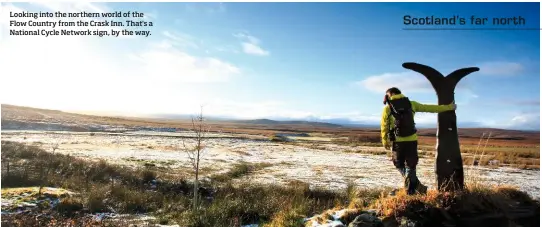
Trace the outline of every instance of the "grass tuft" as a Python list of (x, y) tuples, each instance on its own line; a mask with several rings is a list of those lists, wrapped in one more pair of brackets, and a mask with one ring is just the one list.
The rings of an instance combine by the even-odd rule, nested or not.
[[(390, 218), (397, 221), (404, 217), (424, 223), (424, 226), (442, 226), (444, 219), (443, 214), (458, 223), (465, 218), (487, 215), (514, 214), (519, 210), (539, 215), (539, 204), (525, 193), (511, 187), (491, 187), (469, 180), (465, 192), (451, 193), (441, 193), (430, 189), (426, 195), (409, 196), (402, 190), (394, 196), (388, 196), (391, 188), (368, 189), (355, 187), (350, 183), (344, 191), (331, 191), (319, 188), (312, 188), (308, 183), (300, 181), (291, 181), (287, 186), (253, 184), (249, 182), (239, 183), (233, 180), (269, 166), (269, 163), (239, 163), (224, 175), (216, 176), (202, 185), (201, 198), (198, 211), (191, 210), (191, 183), (183, 179), (167, 175), (160, 170), (147, 167), (134, 169), (113, 165), (104, 160), (96, 162), (80, 159), (65, 155), (45, 152), (39, 148), (18, 143), (2, 141), (2, 157), (10, 157), (11, 164), (9, 173), (2, 165), (2, 198), (11, 198), (23, 194), (36, 195), (36, 186), (32, 190), (16, 188), (35, 184), (40, 168), (52, 168), (45, 177), (50, 187), (65, 188), (79, 193), (71, 196), (57, 196), (61, 202), (51, 210), (46, 206), (38, 207), (40, 212), (2, 216), (2, 224), (9, 226), (31, 226), (64, 225), (86, 226), (93, 221), (88, 219), (88, 213), (109, 212), (124, 214), (134, 214), (147, 213), (158, 218), (153, 222), (164, 224), (176, 224), (189, 227), (204, 226), (236, 226), (252, 224), (263, 226), (305, 226), (304, 218), (320, 215), (311, 220), (321, 222), (331, 219), (334, 211), (346, 209), (340, 220), (346, 223), (350, 222), (362, 212), (372, 209), (382, 218)], [(52, 196), (52, 191), (45, 188), (43, 196)], [(47, 163), (40, 160), (52, 160)], [(40, 215), (44, 211), (49, 215)], [(535, 219), (527, 219), (526, 223)]]

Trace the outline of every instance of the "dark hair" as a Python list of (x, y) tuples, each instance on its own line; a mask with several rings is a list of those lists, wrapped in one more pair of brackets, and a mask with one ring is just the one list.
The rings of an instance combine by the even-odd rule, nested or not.
[(386, 91), (386, 93), (401, 94), (401, 92), (398, 88), (394, 87), (390, 88)]

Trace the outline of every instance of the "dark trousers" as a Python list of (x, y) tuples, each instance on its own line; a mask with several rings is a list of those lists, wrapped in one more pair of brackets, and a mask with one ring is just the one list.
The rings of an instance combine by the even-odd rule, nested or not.
[(416, 175), (416, 167), (418, 163), (419, 158), (418, 157), (417, 145), (418, 145), (417, 141), (407, 141), (405, 142), (393, 142), (392, 152), (393, 156), (392, 159), (395, 166), (397, 168), (404, 178), (404, 186), (408, 194), (414, 194), (419, 183), (420, 183)]

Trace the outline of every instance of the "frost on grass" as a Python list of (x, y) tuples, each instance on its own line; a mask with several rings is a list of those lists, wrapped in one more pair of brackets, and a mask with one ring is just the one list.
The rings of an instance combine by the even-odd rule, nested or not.
[(25, 187), (21, 188), (12, 188), (2, 189), (1, 195), (2, 199), (1, 210), (2, 208), (2, 214), (22, 213), (28, 211), (38, 208), (51, 208), (55, 206), (59, 203), (60, 199), (64, 197), (74, 195), (75, 193), (64, 189), (56, 188), (44, 187), (42, 190), (42, 194), (41, 198), (38, 194), (38, 187)]
[[(353, 182), (356, 186), (364, 188), (383, 187), (402, 187), (403, 180), (386, 155), (373, 155), (355, 151), (374, 150), (379, 148), (359, 146), (355, 147), (332, 144), (312, 148), (252, 139), (233, 137), (229, 134), (214, 134), (206, 142), (206, 155), (202, 161), (202, 168), (207, 170), (204, 175), (206, 177), (227, 172), (239, 163), (259, 164), (268, 163), (264, 167), (243, 176), (236, 180), (240, 182), (248, 181), (265, 184), (287, 184), (293, 180), (309, 183), (311, 188), (319, 188), (343, 190), (349, 182)], [(64, 132), (58, 152), (89, 159), (104, 159), (118, 164), (135, 166), (154, 165), (174, 169), (185, 169), (190, 168), (188, 157), (180, 150), (181, 144), (179, 136), (190, 136), (189, 132), (148, 132), (140, 131), (128, 133), (98, 133), (92, 136), (88, 133)], [(466, 178), (475, 176), (477, 182), (490, 185), (512, 185), (534, 197), (539, 198), (540, 170), (522, 170), (508, 167), (492, 168), (465, 166)], [(8, 140), (46, 145), (52, 143), (53, 137), (48, 133), (36, 131), (29, 132), (11, 131), (2, 133), (2, 140)], [(419, 179), (430, 188), (435, 188), (434, 159), (421, 158), (417, 169)], [(191, 139), (185, 139), (189, 144)]]

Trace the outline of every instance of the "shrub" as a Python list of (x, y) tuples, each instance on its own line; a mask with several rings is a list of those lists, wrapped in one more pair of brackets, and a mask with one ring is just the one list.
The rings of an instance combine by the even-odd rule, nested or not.
[(83, 204), (81, 200), (77, 198), (73, 197), (67, 197), (63, 199), (55, 206), (55, 210), (62, 214), (69, 217), (73, 215), (74, 213), (83, 209)]
[(100, 188), (93, 188), (88, 194), (86, 200), (86, 205), (91, 213), (103, 212), (107, 212), (109, 210), (108, 209), (105, 203), (106, 197), (108, 193), (107, 194), (107, 190), (104, 186)]
[(143, 183), (148, 183), (156, 179), (157, 175), (156, 172), (153, 171), (147, 168), (146, 168), (140, 173)]
[(381, 141), (381, 139), (379, 135), (350, 135), (348, 138), (348, 142), (351, 143), (380, 143)]

